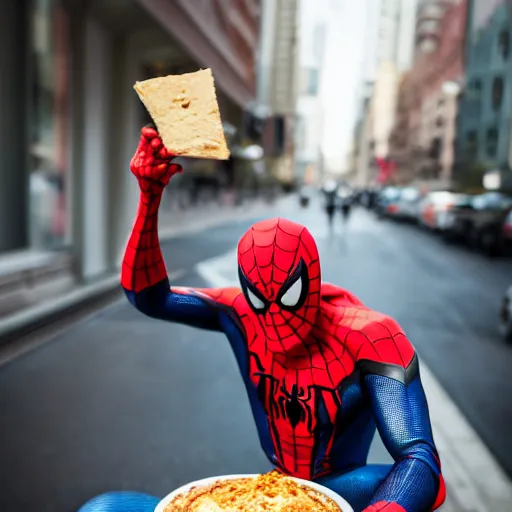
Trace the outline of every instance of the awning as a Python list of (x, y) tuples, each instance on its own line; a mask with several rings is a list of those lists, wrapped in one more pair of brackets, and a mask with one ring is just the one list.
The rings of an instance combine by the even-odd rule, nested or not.
[(232, 100), (243, 108), (251, 101), (253, 97), (251, 80), (247, 73), (247, 66), (230, 47), (225, 40), (216, 36), (210, 20), (204, 20), (200, 12), (195, 12), (192, 3), (187, 0), (174, 0), (170, 1), (156, 0), (137, 0), (164, 28), (170, 34), (195, 58), (200, 66), (212, 69), (217, 86)]

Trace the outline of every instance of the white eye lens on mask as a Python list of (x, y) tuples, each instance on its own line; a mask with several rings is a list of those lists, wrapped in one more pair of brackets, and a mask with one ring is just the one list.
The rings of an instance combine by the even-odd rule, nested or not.
[(262, 300), (257, 297), (248, 287), (247, 289), (247, 296), (250, 302), (255, 309), (260, 310), (264, 309), (265, 305)]
[(302, 279), (301, 277), (294, 282), (294, 283), (286, 292), (281, 298), (280, 301), (284, 306), (292, 307), (296, 306), (301, 296), (302, 290)]

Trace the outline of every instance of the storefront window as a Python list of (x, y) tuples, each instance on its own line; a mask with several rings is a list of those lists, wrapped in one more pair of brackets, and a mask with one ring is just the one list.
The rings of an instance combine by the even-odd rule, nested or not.
[(53, 0), (32, 0), (31, 9), (31, 37), (29, 78), (30, 82), (29, 135), (30, 177), (30, 223), (31, 245), (36, 248), (57, 248), (70, 243), (69, 232), (70, 221), (67, 200), (68, 176), (68, 137), (69, 47), (67, 18), (62, 8)]

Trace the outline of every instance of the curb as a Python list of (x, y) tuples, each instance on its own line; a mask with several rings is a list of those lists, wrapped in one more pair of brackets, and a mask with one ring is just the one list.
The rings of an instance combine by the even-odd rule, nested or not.
[[(95, 316), (110, 308), (123, 303), (124, 296), (120, 285), (119, 274), (117, 273), (100, 281), (73, 291), (46, 305), (30, 308), (0, 323), (0, 367), (5, 366), (19, 357), (38, 348), (54, 339), (60, 333), (68, 330), (78, 323)], [(186, 274), (186, 270), (178, 270), (169, 273), (169, 280), (178, 280)]]
[[(27, 334), (61, 319), (64, 315), (73, 313), (86, 307), (95, 302), (104, 301), (112, 294), (112, 301), (116, 295), (121, 296), (120, 280), (119, 271), (91, 284), (81, 286), (58, 298), (27, 308), (0, 320), (0, 347), (4, 346)], [(211, 228), (216, 224), (211, 222), (206, 225), (199, 225), (181, 229), (171, 230), (163, 229), (160, 238), (161, 244), (185, 234), (200, 232)], [(181, 274), (181, 272), (171, 272), (169, 277)], [(227, 222), (226, 218), (222, 219), (222, 223)]]
[[(62, 320), (64, 316), (79, 312), (99, 301), (104, 305), (115, 300), (117, 295), (121, 299), (122, 293), (120, 286), (119, 271), (94, 283), (82, 286), (60, 297), (45, 303), (30, 307), (0, 320), (0, 348), (17, 341), (23, 336)], [(243, 206), (233, 209), (220, 219), (210, 218), (190, 226), (177, 226), (177, 228), (162, 228), (159, 235), (161, 243), (186, 235), (199, 233), (234, 220), (238, 221), (253, 218), (268, 212), (270, 206), (261, 202), (247, 206)], [(170, 279), (176, 279), (185, 273), (181, 270), (170, 272)], [(272, 206), (279, 204), (279, 197)]]
[(81, 309), (92, 303), (106, 298), (110, 295), (121, 295), (119, 276), (117, 273), (92, 284), (83, 286), (47, 303), (39, 304), (21, 311), (0, 321), (0, 346), (6, 345), (14, 339), (26, 334), (55, 321), (59, 319), (64, 315)]

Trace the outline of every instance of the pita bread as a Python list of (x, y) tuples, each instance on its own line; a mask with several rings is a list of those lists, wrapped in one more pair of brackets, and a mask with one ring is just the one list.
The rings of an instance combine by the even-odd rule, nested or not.
[(180, 75), (173, 75), (146, 80), (135, 84), (134, 88), (151, 116), (168, 151), (178, 156), (226, 160), (231, 156), (225, 140), (216, 94), (213, 75), (210, 68), (196, 72)]

